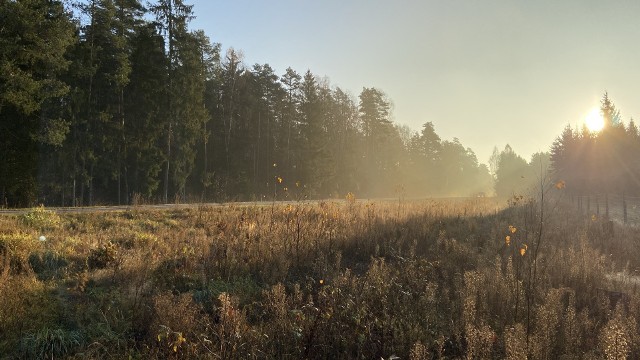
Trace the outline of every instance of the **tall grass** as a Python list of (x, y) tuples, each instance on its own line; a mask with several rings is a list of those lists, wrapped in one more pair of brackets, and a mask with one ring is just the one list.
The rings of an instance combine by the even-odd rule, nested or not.
[[(150, 358), (319, 358), (412, 358), (479, 358), (540, 359), (629, 356), (638, 352), (638, 296), (632, 281), (622, 282), (609, 275), (623, 271), (629, 279), (640, 266), (632, 230), (616, 226), (615, 234), (597, 232), (604, 220), (585, 219), (562, 207), (546, 222), (533, 280), (531, 251), (524, 251), (537, 234), (533, 202), (508, 204), (491, 199), (361, 202), (350, 196), (345, 201), (259, 206), (200, 207), (148, 212), (138, 207), (126, 212), (57, 215), (38, 208), (33, 215), (0, 218), (0, 335), (0, 353), (9, 357)], [(624, 294), (618, 301), (611, 294)]]

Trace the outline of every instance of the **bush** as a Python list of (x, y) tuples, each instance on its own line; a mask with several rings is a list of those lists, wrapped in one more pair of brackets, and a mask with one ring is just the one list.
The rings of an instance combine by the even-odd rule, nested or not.
[(31, 210), (24, 214), (20, 218), (25, 226), (42, 231), (49, 230), (53, 230), (58, 229), (61, 223), (61, 219), (57, 213), (45, 209), (44, 206), (40, 206)]
[(117, 259), (117, 250), (115, 244), (108, 242), (104, 245), (103, 245), (96, 249), (91, 250), (87, 261), (89, 268), (94, 269), (103, 269), (115, 263)]
[(29, 269), (29, 264), (28, 259), (31, 254), (41, 249), (42, 245), (34, 236), (23, 232), (15, 232), (17, 233), (5, 234), (0, 234), (0, 273), (6, 270), (14, 274), (18, 274), (23, 273)]
[(32, 253), (29, 257), (28, 261), (31, 268), (37, 275), (39, 280), (50, 280), (54, 278), (58, 278), (60, 275), (59, 271), (68, 265), (68, 261), (63, 256), (51, 251), (46, 251), (43, 253)]

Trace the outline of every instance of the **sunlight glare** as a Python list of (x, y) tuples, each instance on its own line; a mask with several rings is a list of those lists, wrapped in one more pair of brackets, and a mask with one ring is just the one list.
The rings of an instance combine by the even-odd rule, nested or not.
[(602, 130), (604, 126), (604, 120), (598, 108), (594, 108), (586, 115), (585, 119), (585, 123), (590, 132), (598, 132)]

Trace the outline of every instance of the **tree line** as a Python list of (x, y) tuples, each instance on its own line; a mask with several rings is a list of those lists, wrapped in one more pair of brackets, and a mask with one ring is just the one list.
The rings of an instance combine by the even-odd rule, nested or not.
[(624, 193), (636, 196), (640, 194), (640, 135), (637, 127), (632, 117), (626, 126), (623, 122), (619, 111), (606, 92), (600, 102), (600, 114), (604, 123), (602, 130), (594, 132), (585, 127), (573, 129), (568, 125), (561, 134), (554, 142), (551, 148), (551, 156), (552, 174), (554, 181), (562, 186), (566, 186), (566, 191), (575, 196), (586, 196), (594, 194), (608, 193), (619, 195)]
[(302, 74), (290, 68), (280, 75), (267, 64), (245, 65), (241, 51), (230, 48), (225, 52), (202, 31), (189, 30), (194, 8), (180, 0), (161, 0), (144, 5), (136, 0), (94, 0), (77, 3), (41, 0), (3, 1), (0, 10), (0, 153), (0, 194), (3, 206), (29, 206), (39, 203), (57, 205), (125, 204), (140, 201), (167, 202), (192, 200), (207, 201), (342, 196), (350, 191), (358, 196), (435, 195), (466, 195), (490, 191), (492, 182), (487, 167), (479, 163), (474, 153), (456, 140), (442, 141), (429, 122), (419, 134), (392, 122), (392, 102), (379, 88), (365, 87), (357, 98), (308, 70)]
[(357, 97), (308, 70), (302, 73), (288, 67), (281, 75), (268, 64), (245, 65), (242, 52), (231, 48), (223, 52), (220, 44), (211, 41), (203, 31), (188, 28), (194, 16), (193, 7), (180, 0), (161, 0), (144, 5), (137, 0), (93, 0), (77, 3), (40, 0), (3, 1), (0, 11), (0, 206), (123, 204), (138, 202), (257, 200), (342, 197), (351, 192), (360, 197), (433, 196), (469, 196), (494, 193), (500, 196), (526, 193), (550, 167), (554, 182), (563, 182), (571, 194), (583, 195), (603, 192), (637, 194), (640, 181), (640, 135), (632, 118), (626, 127), (608, 94), (603, 95), (600, 110), (606, 125), (599, 133), (567, 126), (548, 152), (536, 153), (528, 163), (508, 146), (493, 153), (488, 166), (480, 163), (472, 150), (456, 140), (441, 140), (432, 122), (425, 123), (419, 133), (393, 122), (393, 102), (378, 88), (365, 86)]

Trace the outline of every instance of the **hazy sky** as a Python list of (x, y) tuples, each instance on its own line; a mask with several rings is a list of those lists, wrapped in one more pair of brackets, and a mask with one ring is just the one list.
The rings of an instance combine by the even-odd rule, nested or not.
[(244, 52), (246, 65), (269, 63), (279, 76), (290, 66), (301, 74), (309, 69), (318, 76), (327, 76), (333, 86), (339, 86), (357, 96), (364, 87), (376, 87), (384, 91), (394, 103), (394, 120), (418, 131), (425, 122), (433, 122), (437, 132), (443, 139), (459, 138), (462, 143), (475, 151), (480, 161), (486, 163), (495, 145), (502, 149), (508, 142), (517, 153), (528, 159), (533, 152), (546, 151), (567, 124), (581, 126), (587, 113), (598, 104), (603, 92), (608, 91), (626, 123), (630, 117), (640, 117), (640, 1), (575, 0), (571, 1), (415, 0), (185, 0), (194, 5), (195, 18), (191, 28), (203, 29), (214, 42), (221, 42), (224, 52), (229, 46)]

